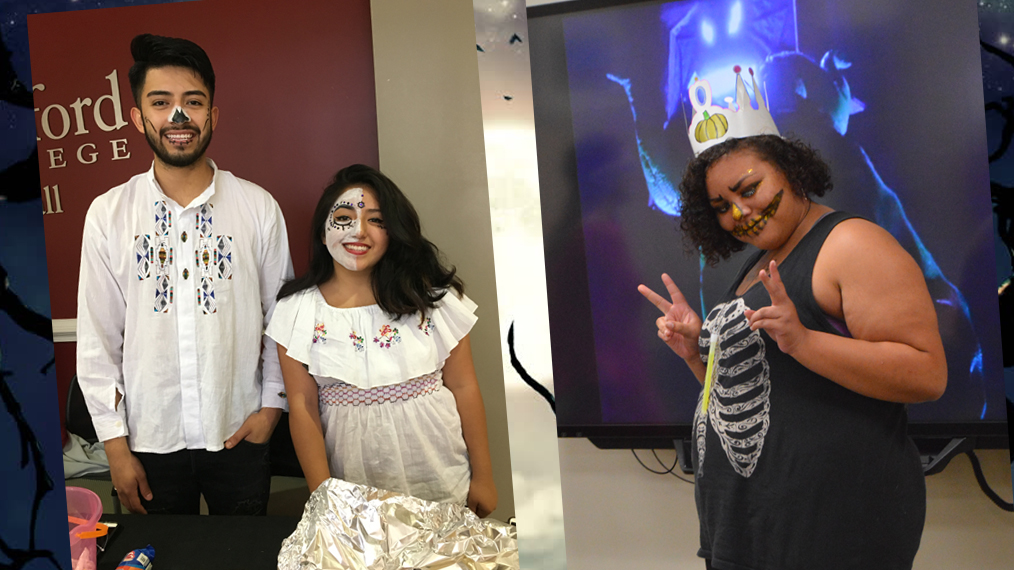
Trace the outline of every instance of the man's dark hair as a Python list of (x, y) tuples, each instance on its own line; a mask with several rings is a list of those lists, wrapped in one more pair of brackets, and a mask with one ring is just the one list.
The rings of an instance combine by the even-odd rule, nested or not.
[(681, 201), (681, 219), (680, 226), (688, 253), (696, 253), (698, 249), (711, 266), (743, 249), (746, 245), (721, 227), (708, 195), (706, 181), (709, 170), (721, 158), (735, 151), (749, 151), (774, 167), (785, 177), (794, 193), (801, 197), (822, 196), (833, 188), (830, 170), (817, 151), (802, 141), (771, 135), (760, 135), (751, 137), (730, 139), (707, 149), (690, 161), (684, 172), (679, 188)]
[(311, 260), (309, 270), (304, 274), (284, 284), (276, 297), (280, 299), (326, 282), (334, 275), (334, 261), (323, 240), (327, 221), (335, 201), (349, 187), (359, 185), (372, 189), (379, 204), (388, 238), (388, 245), (385, 253), (373, 268), (371, 277), (374, 296), (380, 308), (389, 315), (400, 316), (417, 313), (424, 314), (452, 288), (460, 294), (463, 290), (463, 283), (456, 275), (456, 268), (443, 266), (437, 247), (422, 235), (419, 217), (411, 203), (393, 181), (374, 168), (360, 164), (354, 164), (339, 171), (324, 191), (311, 218), (310, 229)]
[(135, 103), (139, 105), (148, 70), (153, 68), (180, 67), (192, 70), (204, 83), (209, 91), (209, 103), (213, 103), (215, 88), (215, 74), (210, 60), (204, 50), (194, 42), (184, 39), (159, 36), (148, 34), (141, 34), (132, 39), (130, 47), (134, 62), (128, 73), (129, 80)]

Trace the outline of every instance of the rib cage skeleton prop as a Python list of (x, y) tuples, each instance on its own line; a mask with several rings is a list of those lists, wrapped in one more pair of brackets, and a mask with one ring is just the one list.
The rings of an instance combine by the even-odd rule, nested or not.
[(703, 328), (712, 334), (700, 334), (700, 345), (703, 351), (702, 358), (706, 359), (712, 336), (719, 339), (708, 410), (701, 410), (702, 393), (698, 403), (694, 430), (698, 453), (698, 477), (703, 477), (707, 427), (710, 423), (717, 435), (730, 463), (737, 473), (744, 477), (750, 477), (757, 465), (770, 424), (770, 368), (765, 356), (766, 350), (760, 331), (751, 331), (744, 313), (746, 306), (742, 298), (718, 305), (709, 314)]

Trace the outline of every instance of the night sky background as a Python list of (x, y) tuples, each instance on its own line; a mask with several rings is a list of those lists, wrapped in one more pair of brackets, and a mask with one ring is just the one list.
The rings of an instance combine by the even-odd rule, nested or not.
[[(0, 369), (4, 374), (0, 391), (5, 396), (0, 405), (0, 432), (6, 435), (0, 443), (0, 501), (5, 515), (0, 521), (0, 569), (71, 569), (59, 420), (52, 342), (22, 329), (6, 311), (0, 313)], [(33, 155), (36, 134), (34, 113), (13, 81), (30, 90), (31, 83), (27, 15), (39, 13), (159, 3), (139, 1), (37, 0), (28, 2), (8, 1), (0, 2), (0, 31), (7, 54), (0, 54), (0, 127), (4, 130), (0, 142), (0, 193), (0, 264), (7, 275), (9, 291), (30, 311), (49, 318), (50, 304), (43, 229), (43, 206), (39, 187), (37, 161)], [(36, 467), (43, 464), (45, 473)]]

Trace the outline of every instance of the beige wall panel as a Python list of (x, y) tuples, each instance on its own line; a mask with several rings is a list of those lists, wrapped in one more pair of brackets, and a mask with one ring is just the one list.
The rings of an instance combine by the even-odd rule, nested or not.
[(373, 0), (372, 7), (380, 160), (380, 169), (403, 189), (421, 216), (424, 235), (438, 246), (448, 262), (456, 266), (466, 286), (466, 292), (478, 305), (479, 320), (471, 335), (473, 355), (485, 406), (495, 481), (500, 503), (493, 516), (503, 521), (514, 515), (514, 507), (494, 266), (477, 59), (474, 44), (475, 30), (471, 0), (442, 0), (436, 3), (407, 0)]

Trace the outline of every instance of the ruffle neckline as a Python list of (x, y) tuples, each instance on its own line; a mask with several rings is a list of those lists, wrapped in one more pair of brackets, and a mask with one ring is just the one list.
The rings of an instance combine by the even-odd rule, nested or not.
[(473, 314), (477, 305), (466, 296), (458, 297), (452, 289), (421, 319), (419, 313), (395, 318), (387, 314), (377, 304), (352, 308), (338, 308), (329, 306), (317, 287), (313, 287), (278, 301), (266, 334), (287, 349), (288, 356), (304, 364), (321, 385), (341, 381), (364, 389), (399, 383), (440, 370), (451, 352), (471, 329), (478, 318)]

